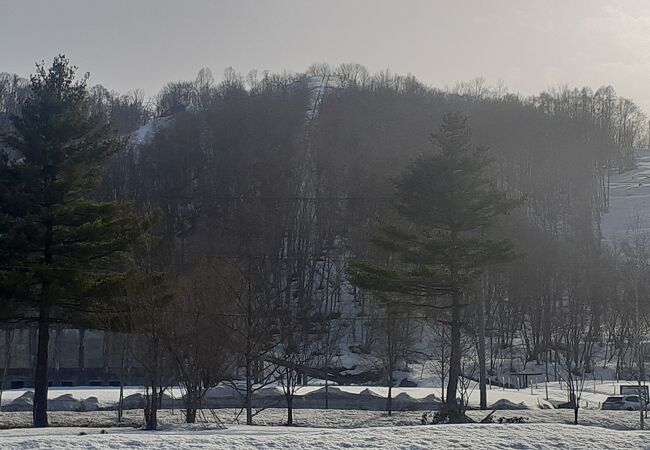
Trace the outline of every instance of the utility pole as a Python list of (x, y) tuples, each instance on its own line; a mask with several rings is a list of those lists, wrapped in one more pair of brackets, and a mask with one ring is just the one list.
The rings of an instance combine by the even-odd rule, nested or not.
[(636, 316), (636, 329), (637, 351), (637, 359), (639, 371), (638, 382), (638, 394), (640, 406), (640, 429), (644, 431), (644, 410), (646, 409), (645, 402), (645, 392), (641, 388), (642, 379), (644, 378), (642, 347), (641, 343), (639, 302), (638, 283), (634, 287), (635, 296)]
[(326, 366), (325, 367), (325, 409), (329, 409), (329, 403), (328, 399), (329, 389), (329, 376), (330, 354), (330, 329), (331, 323), (329, 317), (327, 320), (327, 332), (326, 353), (325, 362)]

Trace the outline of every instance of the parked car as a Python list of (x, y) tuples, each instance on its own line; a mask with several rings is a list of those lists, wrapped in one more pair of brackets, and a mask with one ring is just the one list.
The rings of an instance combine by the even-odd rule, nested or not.
[(604, 410), (620, 410), (637, 411), (641, 409), (641, 405), (640, 400), (638, 395), (631, 395), (627, 396), (616, 396), (608, 397), (603, 403), (601, 409)]

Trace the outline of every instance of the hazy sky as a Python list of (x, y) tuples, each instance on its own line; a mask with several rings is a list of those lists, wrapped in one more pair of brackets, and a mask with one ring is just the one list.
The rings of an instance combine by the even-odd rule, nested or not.
[(501, 78), (511, 90), (529, 94), (557, 84), (598, 86), (611, 83), (620, 95), (630, 97), (650, 112), (650, 1), (646, 0), (351, 0), (56, 0), (0, 0), (0, 71), (26, 75), (33, 72), (34, 63), (63, 52), (83, 71), (91, 71), (92, 81), (122, 92), (141, 87), (150, 96), (168, 81), (194, 78), (200, 67), (210, 67), (217, 79), (228, 65), (243, 73), (251, 69), (304, 71), (312, 62), (359, 62), (373, 71), (387, 68), (396, 73), (412, 73), (427, 84), (443, 87), (481, 76), (492, 84)]

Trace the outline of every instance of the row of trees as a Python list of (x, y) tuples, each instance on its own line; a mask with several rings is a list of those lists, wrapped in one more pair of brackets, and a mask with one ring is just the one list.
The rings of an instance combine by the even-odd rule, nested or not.
[[(205, 243), (218, 241), (197, 228), (205, 218), (231, 239), (226, 223), (236, 217), (247, 225), (246, 237), (269, 233), (277, 226), (284, 239), (294, 240), (308, 223), (307, 248), (334, 269), (336, 283), (330, 290), (337, 305), (326, 298), (315, 302), (347, 320), (343, 340), (373, 354), (395, 353), (380, 325), (390, 327), (396, 322), (385, 314), (390, 308), (372, 290), (352, 289), (352, 299), (345, 299), (348, 287), (340, 273), (348, 258), (370, 259), (387, 257), (370, 245), (369, 233), (378, 226), (377, 217), (398, 221), (391, 206), (394, 198), (390, 180), (403, 170), (408, 160), (429, 147), (426, 137), (446, 109), (462, 110), (470, 116), (475, 142), (489, 143), (495, 163), (489, 170), (493, 181), (514, 198), (525, 197), (524, 204), (497, 227), (501, 236), (509, 236), (524, 257), (504, 271), (493, 268), (484, 276), (486, 337), (490, 342), (487, 372), (494, 374), (504, 361), (513, 366), (533, 360), (561, 365), (562, 354), (551, 349), (566, 348), (567, 330), (589, 323), (594, 329), (577, 334), (582, 344), (586, 338), (610, 340), (600, 320), (618, 315), (615, 297), (603, 298), (610, 287), (600, 273), (613, 256), (600, 245), (599, 217), (608, 208), (608, 178), (611, 170), (622, 170), (633, 145), (639, 145), (644, 116), (635, 114), (635, 139), (617, 139), (622, 121), (617, 113), (576, 113), (576, 95), (557, 95), (551, 110), (535, 98), (529, 100), (506, 94), (448, 93), (424, 87), (412, 77), (393, 76), (385, 72), (371, 77), (360, 67), (352, 65), (333, 70), (318, 66), (310, 69), (307, 84), (292, 76), (254, 87), (230, 71), (226, 83), (213, 89), (210, 103), (197, 111), (176, 114), (174, 124), (136, 154), (147, 164), (134, 159), (121, 166), (140, 174), (139, 168), (169, 158), (170, 172), (160, 165), (146, 177), (168, 181), (183, 167), (192, 183), (171, 183), (164, 194), (157, 187), (136, 187), (137, 192), (151, 193), (150, 201), (183, 218), (171, 217), (164, 222), (190, 223), (192, 228), (171, 228), (166, 238), (182, 240), (183, 258), (193, 259), (197, 253), (218, 254), (224, 250), (205, 250)], [(325, 98), (313, 122), (289, 115), (306, 103), (313, 82), (335, 87)], [(421, 310), (399, 309), (405, 320), (454, 322)], [(380, 371), (405, 365), (417, 343), (398, 357), (380, 357)], [(476, 323), (477, 307), (463, 313), (461, 331), (470, 341), (481, 333), (466, 324)], [(283, 256), (274, 265), (291, 264), (292, 254), (282, 253), (283, 240), (261, 251)], [(272, 143), (280, 151), (257, 150), (248, 154), (252, 143)], [(615, 97), (612, 89), (602, 88), (595, 97), (601, 99), (605, 90), (615, 106), (629, 102)], [(320, 294), (303, 290), (299, 302), (314, 301)], [(592, 302), (605, 303), (602, 315), (592, 317)], [(246, 216), (234, 212), (246, 202), (253, 205)], [(248, 162), (262, 158), (264, 170), (261, 174)], [(241, 247), (227, 255), (247, 258)], [(615, 352), (625, 361), (627, 343)], [(306, 211), (299, 222), (294, 217), (290, 211)], [(177, 186), (191, 187), (191, 192), (181, 193)], [(292, 139), (279, 140), (272, 130)], [(569, 324), (558, 321), (566, 317), (575, 317)], [(413, 333), (404, 333), (406, 341), (413, 340)], [(566, 307), (572, 308), (574, 315), (565, 316)], [(269, 222), (261, 222), (260, 217), (275, 217)], [(610, 330), (620, 332), (626, 327), (614, 326)], [(127, 188), (122, 195), (136, 198)], [(361, 315), (362, 320), (349, 320), (349, 316)], [(242, 189), (242, 173), (246, 184), (250, 191)], [(212, 187), (216, 179), (224, 183), (217, 188)], [(293, 268), (301, 275), (305, 266)], [(271, 181), (268, 174), (282, 174)], [(202, 250), (190, 250), (198, 242)], [(450, 348), (440, 352), (448, 358)], [(187, 157), (187, 147), (196, 152)]]
[[(170, 383), (184, 386), (188, 422), (194, 420), (208, 388), (226, 380), (241, 390), (248, 423), (253, 422), (253, 394), (268, 381), (281, 383), (290, 413), (295, 389), (309, 376), (339, 382), (384, 380), (389, 389), (409, 364), (435, 362), (443, 385), (447, 381), (445, 404), (454, 416), (463, 409), (464, 378), (472, 376), (478, 359), (481, 382), (532, 361), (546, 364), (547, 375), (569, 379), (592, 371), (601, 345), (622, 375), (641, 333), (630, 310), (619, 305), (642, 298), (644, 276), (629, 279), (629, 264), (645, 271), (630, 242), (612, 250), (602, 244), (599, 217), (608, 207), (608, 173), (624, 168), (631, 148), (641, 142), (644, 117), (610, 89), (550, 92), (528, 100), (474, 83), (449, 92), (428, 88), (411, 76), (371, 75), (359, 65), (313, 66), (306, 75), (237, 74), (230, 70), (219, 85), (205, 69), (193, 82), (172, 83), (163, 89), (151, 107), (139, 93), (121, 97), (78, 80), (65, 58), (59, 56), (49, 70), (41, 66), (28, 85), (4, 76), (0, 94), (5, 130), (0, 171), (3, 317), (14, 324), (40, 323), (34, 424), (46, 425), (48, 330), (52, 323), (91, 326), (134, 336), (121, 342), (144, 370), (147, 388), (146, 424), (157, 427), (156, 412)], [(126, 145), (116, 132), (130, 134), (156, 114), (168, 117), (150, 138)], [(353, 377), (343, 360), (353, 354), (367, 366)]]

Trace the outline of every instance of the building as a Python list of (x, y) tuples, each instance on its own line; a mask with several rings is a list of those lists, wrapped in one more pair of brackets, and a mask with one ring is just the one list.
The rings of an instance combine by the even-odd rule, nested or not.
[[(122, 377), (125, 384), (136, 384), (141, 382), (141, 371), (128, 350), (129, 336), (115, 333), (91, 330), (61, 327), (52, 327), (49, 351), (50, 386), (75, 386), (79, 385), (102, 386), (118, 386)], [(21, 329), (0, 330), (0, 381), (5, 388), (13, 389), (33, 386), (36, 363), (37, 333), (36, 328), (19, 328)]]

